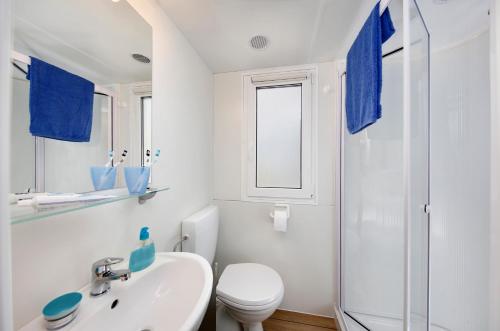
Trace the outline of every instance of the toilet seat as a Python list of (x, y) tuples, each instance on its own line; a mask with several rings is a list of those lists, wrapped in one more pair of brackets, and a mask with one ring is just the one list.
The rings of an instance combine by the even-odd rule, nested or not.
[(264, 310), (273, 307), (282, 300), (284, 293), (284, 288), (282, 280), (278, 273), (269, 267), (260, 264), (252, 263), (243, 263), (239, 264), (233, 264), (226, 267), (221, 276), (216, 291), (217, 297), (223, 302), (235, 308), (249, 311), (256, 310)]

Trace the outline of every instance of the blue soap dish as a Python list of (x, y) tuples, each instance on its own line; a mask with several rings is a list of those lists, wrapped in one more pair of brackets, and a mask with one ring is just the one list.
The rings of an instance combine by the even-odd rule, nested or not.
[(62, 295), (56, 298), (50, 302), (43, 308), (42, 313), (44, 317), (47, 321), (53, 321), (61, 319), (71, 314), (77, 310), (82, 299), (82, 294), (78, 292), (73, 292)]

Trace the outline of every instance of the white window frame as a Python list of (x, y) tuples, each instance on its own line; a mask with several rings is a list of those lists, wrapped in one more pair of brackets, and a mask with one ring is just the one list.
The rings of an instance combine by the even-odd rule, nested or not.
[[(281, 68), (243, 73), (243, 105), (242, 128), (242, 200), (258, 202), (274, 202), (304, 204), (317, 204), (317, 84), (317, 66), (302, 66), (290, 68)], [(256, 130), (257, 120), (256, 97), (257, 87), (286, 85), (302, 83), (302, 111), (301, 148), (301, 188), (297, 189), (291, 188), (267, 188), (257, 187), (257, 166), (256, 162), (257, 142)]]

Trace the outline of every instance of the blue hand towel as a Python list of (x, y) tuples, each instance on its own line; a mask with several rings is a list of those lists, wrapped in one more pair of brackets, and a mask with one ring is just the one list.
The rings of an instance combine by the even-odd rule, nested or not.
[(92, 124), (94, 89), (94, 84), (91, 82), (31, 56), (31, 64), (28, 70), (27, 78), (30, 82), (30, 131), (32, 135), (60, 140), (78, 142), (89, 142)]
[(378, 120), (381, 116), (382, 111), (380, 103), (382, 83), (382, 44), (394, 34), (395, 30), (391, 20), (390, 14), (387, 8), (381, 16), (379, 13), (379, 3), (377, 3), (353, 44), (348, 53), (347, 59), (346, 82), (346, 112), (347, 128), (351, 134), (357, 133)]

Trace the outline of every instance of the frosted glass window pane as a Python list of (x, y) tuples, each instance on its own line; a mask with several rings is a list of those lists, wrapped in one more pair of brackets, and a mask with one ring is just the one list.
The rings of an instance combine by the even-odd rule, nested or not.
[(302, 185), (301, 180), (301, 129), (302, 95), (302, 84), (276, 86), (257, 88), (257, 151), (256, 186), (262, 188), (277, 188), (300, 189)]

